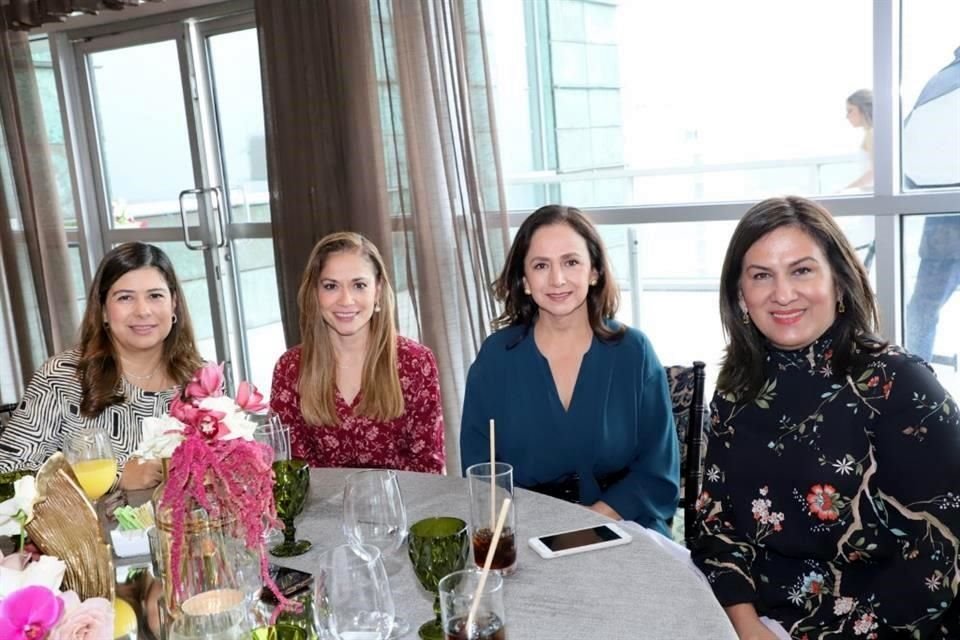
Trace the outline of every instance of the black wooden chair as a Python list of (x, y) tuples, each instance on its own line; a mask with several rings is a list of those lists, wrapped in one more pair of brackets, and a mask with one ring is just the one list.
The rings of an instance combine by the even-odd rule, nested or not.
[(707, 412), (704, 402), (705, 386), (705, 363), (696, 360), (691, 367), (675, 366), (665, 367), (673, 408), (673, 412), (678, 434), (680, 453), (680, 506), (683, 510), (684, 518), (683, 537), (688, 546), (695, 530), (697, 513), (696, 504), (703, 483), (703, 463), (705, 452), (704, 430)]
[(4, 404), (0, 405), (0, 433), (1, 435), (7, 423), (13, 414), (19, 403), (12, 403), (8, 404)]

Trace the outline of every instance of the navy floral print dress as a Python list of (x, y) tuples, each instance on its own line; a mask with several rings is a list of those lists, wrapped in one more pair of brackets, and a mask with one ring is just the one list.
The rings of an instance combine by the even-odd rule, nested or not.
[(714, 396), (703, 491), (698, 502), (699, 537), (692, 547), (693, 559), (707, 577), (722, 606), (752, 602), (760, 613), (780, 622), (793, 638), (933, 638), (960, 637), (944, 628), (944, 615), (954, 600), (960, 578), (960, 419), (957, 406), (923, 361), (893, 346), (883, 349), (850, 375), (836, 376), (832, 369), (832, 340), (830, 330), (813, 345), (792, 353), (768, 348), (765, 383), (757, 397), (749, 400), (730, 394)]

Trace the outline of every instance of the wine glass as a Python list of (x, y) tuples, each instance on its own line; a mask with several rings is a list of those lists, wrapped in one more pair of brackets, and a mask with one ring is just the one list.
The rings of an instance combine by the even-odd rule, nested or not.
[(315, 578), (314, 595), (314, 609), (317, 627), (326, 630), (337, 640), (360, 638), (367, 640), (386, 640), (392, 630), (395, 611), (391, 590), (379, 549), (372, 545), (345, 544), (328, 551), (321, 557), (320, 570)]
[(384, 557), (397, 552), (403, 545), (407, 532), (407, 516), (395, 473), (391, 470), (366, 470), (352, 473), (346, 479), (343, 497), (343, 529), (348, 541), (354, 544), (372, 544), (380, 550)]
[(419, 636), (424, 640), (443, 640), (438, 583), (444, 576), (464, 568), (469, 550), (469, 541), (466, 522), (458, 518), (450, 517), (435, 517), (422, 520), (411, 526), (409, 537), (409, 554), (416, 575), (423, 588), (435, 594), (434, 607), (435, 617), (422, 625), (419, 629)]
[[(346, 478), (343, 499), (343, 531), (349, 543), (356, 545), (371, 544), (380, 550), (383, 562), (389, 573), (394, 573), (398, 569), (397, 554), (405, 541), (407, 533), (407, 517), (395, 470), (365, 470), (352, 473)], [(410, 626), (402, 617), (396, 617), (390, 638), (400, 638), (407, 634)]]
[(313, 546), (309, 540), (296, 540), (295, 519), (303, 510), (309, 489), (310, 469), (306, 462), (301, 460), (282, 460), (273, 462), (274, 480), (273, 490), (277, 513), (284, 525), (284, 540), (269, 551), (275, 556), (288, 557), (300, 555), (308, 551)]
[[(271, 411), (265, 417), (264, 421), (256, 427), (253, 436), (255, 441), (269, 446), (273, 452), (273, 463), (290, 460), (291, 454), (290, 428), (282, 423), (278, 415)], [(282, 538), (282, 533), (278, 528), (270, 527), (263, 534), (264, 543), (269, 546), (279, 543)]]
[(66, 435), (63, 444), (63, 454), (70, 465), (81, 487), (88, 498), (94, 502), (107, 493), (116, 480), (117, 472), (117, 464), (107, 431), (94, 428), (86, 428)]

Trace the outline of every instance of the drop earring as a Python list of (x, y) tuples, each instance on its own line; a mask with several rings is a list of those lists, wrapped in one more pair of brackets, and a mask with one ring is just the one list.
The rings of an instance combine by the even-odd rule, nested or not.
[(842, 298), (839, 298), (838, 301), (837, 309), (838, 313), (843, 314), (845, 311), (845, 306)]
[(745, 326), (750, 324), (750, 317), (747, 311), (743, 309), (742, 314), (742, 322)]

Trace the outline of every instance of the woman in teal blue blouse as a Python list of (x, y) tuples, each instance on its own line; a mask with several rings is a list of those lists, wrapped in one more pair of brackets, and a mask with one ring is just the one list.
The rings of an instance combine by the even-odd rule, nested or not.
[(665, 373), (647, 338), (639, 331), (620, 324), (613, 319), (620, 299), (602, 241), (592, 223), (576, 208), (553, 205), (540, 208), (523, 222), (508, 254), (504, 270), (493, 286), (505, 309), (494, 325), (503, 328), (485, 341), (469, 372), (461, 428), (462, 467), (485, 461), (489, 455), (489, 420), (496, 420), (496, 459), (513, 464), (515, 484), (575, 501), (612, 518), (634, 520), (669, 536), (667, 521), (675, 512), (679, 494), (678, 446)]

